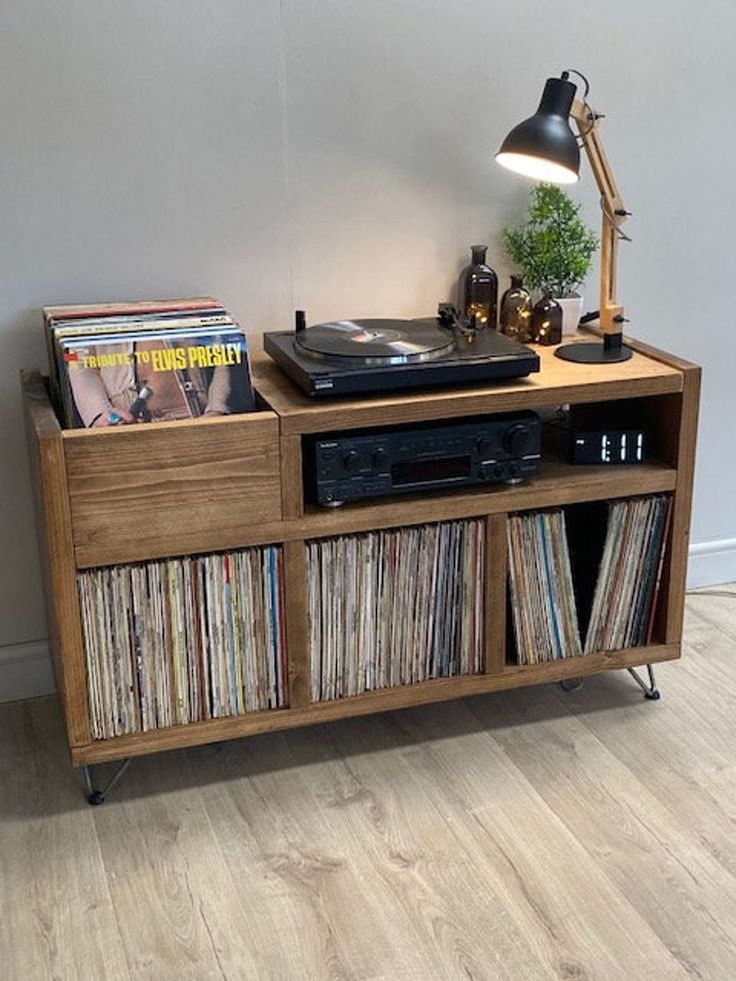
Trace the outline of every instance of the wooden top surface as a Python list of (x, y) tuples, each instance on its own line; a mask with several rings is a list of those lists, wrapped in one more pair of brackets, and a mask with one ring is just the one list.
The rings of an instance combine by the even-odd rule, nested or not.
[(347, 399), (336, 398), (314, 399), (307, 397), (267, 355), (254, 351), (253, 372), (258, 392), (281, 418), (281, 431), (284, 435), (354, 428), (521, 409), (537, 406), (569, 403), (602, 401), (683, 391), (683, 373), (675, 359), (638, 344), (631, 360), (611, 365), (585, 365), (564, 361), (554, 356), (555, 347), (533, 346), (540, 358), (540, 371), (525, 378), (468, 387), (443, 387), (415, 392), (399, 391)]

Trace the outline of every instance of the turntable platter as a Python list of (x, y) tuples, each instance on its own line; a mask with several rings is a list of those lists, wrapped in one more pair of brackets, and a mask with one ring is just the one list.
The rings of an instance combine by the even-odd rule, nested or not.
[(298, 333), (295, 338), (295, 345), (310, 357), (338, 362), (344, 365), (388, 365), (419, 362), (440, 358), (454, 349), (454, 338), (434, 322), (383, 319), (337, 321), (316, 325)]

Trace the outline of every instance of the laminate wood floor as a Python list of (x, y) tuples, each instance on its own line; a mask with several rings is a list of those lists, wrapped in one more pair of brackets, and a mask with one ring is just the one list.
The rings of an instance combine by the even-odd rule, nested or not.
[(0, 976), (3, 981), (137, 979), (421, 979), (613, 979), (617, 980), (736, 979), (736, 585), (688, 596), (685, 658), (656, 669), (663, 700), (648, 703), (626, 672), (591, 678), (576, 694), (545, 686), (135, 760), (104, 807), (89, 808), (67, 759), (55, 698), (0, 706)]

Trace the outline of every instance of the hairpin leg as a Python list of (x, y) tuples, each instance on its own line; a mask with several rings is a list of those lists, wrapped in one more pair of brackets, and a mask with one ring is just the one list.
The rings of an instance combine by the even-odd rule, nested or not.
[(628, 668), (629, 672), (643, 691), (646, 698), (650, 700), (658, 700), (661, 696), (656, 684), (653, 667), (650, 663), (646, 665), (649, 681), (648, 685), (634, 668)]
[(101, 790), (94, 788), (92, 778), (91, 768), (87, 766), (82, 767), (83, 776), (85, 787), (87, 794), (87, 800), (90, 805), (100, 805), (104, 803), (106, 798), (122, 777), (132, 760), (128, 758), (121, 763), (105, 787)]
[[(653, 667), (650, 665), (646, 665), (649, 681), (649, 685), (645, 681), (633, 667), (627, 669), (644, 693), (645, 697), (650, 700), (658, 700), (662, 697), (656, 685)], [(569, 693), (579, 691), (583, 686), (584, 682), (584, 678), (580, 677), (562, 679), (559, 683), (564, 690)]]

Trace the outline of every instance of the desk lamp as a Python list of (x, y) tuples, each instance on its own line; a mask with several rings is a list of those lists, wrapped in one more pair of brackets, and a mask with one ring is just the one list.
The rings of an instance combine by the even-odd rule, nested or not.
[[(578, 181), (580, 164), (580, 145), (584, 146), (601, 194), (602, 222), (600, 300), (599, 318), (603, 333), (603, 345), (593, 342), (576, 343), (560, 346), (554, 353), (562, 359), (582, 363), (609, 363), (627, 360), (631, 355), (631, 350), (622, 344), (623, 307), (616, 302), (616, 276), (618, 241), (629, 238), (621, 231), (621, 225), (629, 214), (624, 207), (598, 136), (598, 120), (602, 117), (591, 109), (587, 101), (589, 86), (587, 79), (579, 72), (572, 69), (562, 72), (560, 78), (547, 79), (537, 112), (510, 131), (495, 158), (504, 167), (539, 181), (562, 184)], [(577, 86), (568, 78), (571, 72), (583, 80), (585, 91), (582, 99), (576, 99)], [(579, 135), (574, 134), (570, 125), (570, 116), (576, 121)]]

